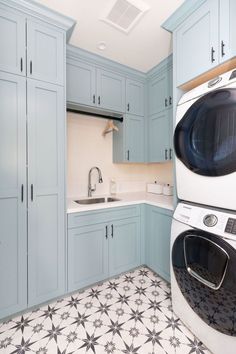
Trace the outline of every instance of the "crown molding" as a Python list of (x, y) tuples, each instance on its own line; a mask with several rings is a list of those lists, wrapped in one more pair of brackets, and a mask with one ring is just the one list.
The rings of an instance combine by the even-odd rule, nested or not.
[(0, 4), (2, 4), (10, 8), (20, 11), (29, 16), (31, 16), (43, 21), (54, 25), (60, 28), (66, 32), (67, 36), (67, 42), (70, 38), (76, 24), (75, 20), (67, 16), (63, 15), (58, 12), (48, 8), (45, 6), (40, 4), (33, 0), (0, 0)]
[(189, 16), (207, 0), (185, 0), (185, 2), (179, 7), (177, 9), (161, 26), (161, 27), (170, 32), (172, 32)]

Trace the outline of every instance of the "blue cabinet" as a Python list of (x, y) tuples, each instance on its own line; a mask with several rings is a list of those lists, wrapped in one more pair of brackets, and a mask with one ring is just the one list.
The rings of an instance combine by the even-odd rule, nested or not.
[(147, 226), (146, 235), (146, 264), (152, 269), (168, 281), (170, 281), (170, 243), (171, 233), (172, 211), (167, 210), (156, 207), (150, 206), (148, 205), (146, 208), (146, 228)]
[(128, 270), (135, 267), (139, 266), (141, 261), (140, 252), (141, 233), (140, 228), (140, 210), (139, 206), (129, 206), (131, 207), (114, 208), (107, 210), (94, 211), (82, 213), (68, 214), (68, 291), (73, 291), (83, 287)]
[(60, 85), (64, 85), (64, 72), (65, 52), (64, 45), (65, 37), (64, 31), (61, 31), (52, 26), (27, 20), (27, 75), (28, 77)]
[(111, 235), (109, 241), (109, 275), (112, 276), (136, 267), (140, 265), (140, 217), (135, 217), (137, 218), (132, 218), (115, 221), (110, 225), (111, 231)]
[(126, 80), (126, 113), (127, 113), (140, 116), (144, 116), (144, 88), (144, 83), (140, 82), (136, 80), (132, 80), (128, 78)]
[(25, 308), (27, 304), (27, 217), (26, 207), (27, 203), (26, 198), (26, 102), (26, 79), (20, 76), (0, 72), (0, 160), (0, 318), (10, 315)]
[(194, 78), (216, 66), (219, 62), (218, 58), (219, 54), (218, 41), (219, 35), (218, 31), (219, 27), (218, 20), (219, 22), (219, 4), (218, 0), (206, 0), (201, 7), (198, 8), (192, 15), (188, 17), (176, 32), (177, 50), (177, 65), (176, 69), (177, 77), (177, 86), (178, 86)]
[(118, 132), (114, 131), (113, 134), (113, 162), (117, 163), (128, 162), (145, 162), (145, 124), (144, 117), (136, 115), (125, 114), (123, 123), (117, 123), (119, 131)]
[(170, 57), (168, 62), (156, 67), (154, 73), (152, 71), (151, 76), (148, 80), (148, 90), (149, 100), (148, 111), (149, 115), (148, 120), (148, 162), (154, 163), (155, 162), (164, 162), (172, 159), (172, 132), (173, 110), (172, 106), (173, 86), (172, 63)]
[(0, 70), (15, 74), (21, 75), (25, 76), (26, 72), (26, 62), (25, 39), (25, 17), (19, 14), (10, 12), (1, 8), (0, 15), (0, 34), (1, 32), (0, 41)]
[(68, 290), (73, 291), (86, 286), (97, 282), (107, 278), (109, 274), (108, 267), (108, 226), (104, 223), (91, 225), (68, 230)]
[(236, 4), (234, 0), (206, 0), (174, 30), (174, 36), (176, 43), (176, 61), (177, 87), (184, 84), (226, 61), (236, 56), (236, 46), (234, 36), (236, 29), (235, 18), (236, 8)]
[(149, 146), (149, 157), (148, 161), (153, 163), (154, 162), (165, 162), (171, 159), (170, 142), (170, 123), (172, 116), (172, 112), (167, 110), (153, 115), (149, 117), (149, 138), (148, 142)]
[(94, 65), (88, 64), (82, 61), (71, 59), (67, 59), (67, 66), (66, 64), (67, 70), (67, 102), (70, 103), (80, 104), (90, 106), (96, 106), (97, 99), (96, 92), (96, 70)]
[(220, 9), (219, 13), (220, 15), (219, 34), (220, 32), (219, 45), (220, 49), (219, 52), (219, 58), (220, 62), (226, 61), (236, 56), (236, 40), (235, 42), (236, 24), (235, 18), (236, 10), (236, 0), (220, 0)]
[(97, 69), (97, 105), (102, 108), (113, 111), (121, 112), (125, 112), (125, 77), (115, 73), (101, 69)]
[(64, 256), (65, 234), (65, 225), (64, 220), (65, 216), (64, 201), (64, 102), (64, 89), (60, 86), (28, 79), (27, 87), (28, 95), (28, 183), (28, 302), (30, 306), (41, 303), (64, 293), (65, 289), (65, 260)]

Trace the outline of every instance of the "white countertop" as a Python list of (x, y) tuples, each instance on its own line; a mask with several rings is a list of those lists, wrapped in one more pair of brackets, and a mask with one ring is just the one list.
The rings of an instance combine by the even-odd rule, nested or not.
[[(74, 200), (79, 199), (87, 199), (85, 198), (77, 198), (69, 199), (68, 197), (67, 204), (67, 213), (73, 213), (89, 211), (101, 209), (105, 209), (110, 208), (128, 206), (126, 205), (143, 204), (143, 203), (163, 208), (170, 210), (174, 210), (173, 201), (173, 196), (166, 196), (143, 192), (134, 192), (130, 193), (122, 193), (111, 196), (120, 199), (119, 201), (111, 202), (107, 203), (103, 203), (84, 205), (80, 205), (74, 202)], [(102, 196), (95, 196), (93, 198), (108, 197), (104, 195)]]

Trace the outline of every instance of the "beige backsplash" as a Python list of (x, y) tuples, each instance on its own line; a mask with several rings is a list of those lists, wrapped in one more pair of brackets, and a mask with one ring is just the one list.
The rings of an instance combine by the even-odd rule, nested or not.
[[(111, 178), (115, 178), (119, 187), (120, 191), (125, 191), (142, 189), (145, 183), (156, 180), (163, 182), (172, 184), (173, 180), (173, 163), (153, 164), (114, 164), (112, 161), (112, 134), (108, 134), (103, 138), (102, 133), (106, 125), (106, 120), (72, 113), (68, 113), (67, 118), (67, 142), (68, 165), (67, 188), (67, 193), (68, 197), (86, 196), (88, 183), (88, 171), (93, 166), (97, 166), (101, 169), (103, 178), (103, 184), (96, 183), (97, 189), (94, 195), (99, 194), (105, 194), (109, 193), (109, 182)], [(93, 181), (97, 182), (97, 176), (92, 176)]]

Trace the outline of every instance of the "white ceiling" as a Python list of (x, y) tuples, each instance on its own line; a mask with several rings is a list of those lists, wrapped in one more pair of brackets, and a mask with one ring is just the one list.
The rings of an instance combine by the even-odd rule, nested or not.
[[(159, 26), (177, 9), (185, 0), (143, 0), (150, 6), (150, 10), (144, 15), (130, 33), (126, 34), (98, 19), (102, 16), (105, 9), (111, 0), (36, 0), (38, 2), (75, 19), (77, 23), (69, 43), (84, 49), (98, 54), (144, 72), (147, 71), (157, 64), (172, 52), (171, 35), (166, 31)], [(106, 42), (106, 49), (102, 51), (98, 49), (99, 42)]]

